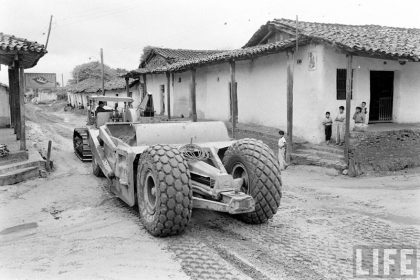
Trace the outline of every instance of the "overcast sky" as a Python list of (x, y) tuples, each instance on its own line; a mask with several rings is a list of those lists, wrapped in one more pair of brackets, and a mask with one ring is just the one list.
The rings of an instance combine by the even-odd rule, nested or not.
[[(124, 68), (131, 70), (137, 68), (143, 47), (149, 45), (174, 48), (207, 49), (229, 49), (242, 47), (256, 30), (269, 20), (276, 18), (286, 18), (293, 19), (298, 15), (300, 20), (332, 23), (355, 24), (375, 24), (402, 27), (411, 27), (420, 28), (419, 12), (420, 0), (348, 0), (344, 1), (328, 0), (285, 1), (281, 0), (213, 0), (209, 1), (189, 0), (68, 0), (39, 0), (35, 1), (13, 0), (0, 0), (0, 32), (17, 36), (45, 44), (50, 14), (54, 16), (47, 54), (39, 61), (38, 65), (26, 72), (48, 72), (57, 73), (57, 81), (61, 82), (61, 73), (65, 81), (70, 78), (71, 72), (75, 65), (99, 59), (100, 48), (104, 48), (104, 62), (110, 66)], [(2, 66), (0, 73), (0, 82), (7, 83), (7, 67)]]

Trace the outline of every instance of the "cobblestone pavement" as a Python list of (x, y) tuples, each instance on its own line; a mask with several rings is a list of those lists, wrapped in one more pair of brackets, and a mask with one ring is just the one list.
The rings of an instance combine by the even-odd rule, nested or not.
[[(0, 188), (0, 275), (13, 275), (14, 279), (27, 279), (29, 274), (41, 279), (249, 279), (353, 279), (353, 246), (359, 245), (392, 246), (405, 245), (420, 246), (420, 177), (419, 170), (397, 173), (384, 177), (365, 177), (354, 179), (342, 176), (328, 176), (319, 168), (293, 166), (281, 174), (284, 184), (281, 206), (275, 217), (266, 224), (254, 225), (245, 224), (228, 215), (204, 210), (194, 210), (192, 219), (186, 232), (180, 236), (162, 239), (150, 237), (139, 221), (137, 209), (128, 207), (109, 192), (107, 181), (93, 176), (89, 164), (79, 162), (71, 152), (71, 131), (73, 126), (85, 117), (58, 112), (49, 116), (33, 106), (29, 108), (30, 128), (28, 134), (31, 140), (38, 148), (46, 147), (47, 135), (53, 134), (57, 170), (48, 178)], [(26, 225), (20, 230), (12, 227), (19, 224)]]

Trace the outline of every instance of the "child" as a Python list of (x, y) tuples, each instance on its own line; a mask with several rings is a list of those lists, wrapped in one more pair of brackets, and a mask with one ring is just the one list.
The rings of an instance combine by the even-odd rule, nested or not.
[(367, 113), (366, 102), (362, 102), (361, 105), (361, 112), (364, 116), (364, 120), (366, 124), (367, 118)]
[(366, 126), (365, 121), (365, 116), (362, 112), (362, 108), (360, 107), (356, 107), (356, 111), (353, 116), (353, 119), (355, 122), (354, 130), (364, 130), (365, 126)]
[(285, 170), (287, 167), (287, 165), (285, 161), (286, 143), (286, 141), (284, 135), (285, 134), (284, 131), (280, 130), (279, 129), (280, 140), (279, 138), (278, 145), (278, 159), (280, 166), (280, 170)]
[(330, 112), (326, 112), (325, 114), (325, 118), (322, 123), (324, 125), (325, 129), (326, 144), (328, 145), (330, 142), (332, 131), (332, 119), (330, 117)]
[(340, 106), (339, 109), (339, 113), (335, 119), (335, 121), (337, 125), (336, 132), (337, 132), (336, 139), (336, 145), (343, 145), (344, 143), (344, 130), (346, 118), (344, 112), (344, 106)]

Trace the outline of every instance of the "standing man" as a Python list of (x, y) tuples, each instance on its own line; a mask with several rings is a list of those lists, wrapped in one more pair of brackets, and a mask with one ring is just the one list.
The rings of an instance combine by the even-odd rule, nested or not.
[(345, 136), (345, 125), (346, 117), (344, 113), (344, 106), (340, 106), (339, 109), (339, 113), (335, 119), (336, 127), (336, 145), (338, 145), (342, 146), (344, 143), (345, 139), (344, 134)]

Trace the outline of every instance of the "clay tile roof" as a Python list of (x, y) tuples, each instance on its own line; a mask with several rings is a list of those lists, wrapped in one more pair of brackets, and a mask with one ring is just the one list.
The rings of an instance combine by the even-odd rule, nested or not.
[[(100, 92), (102, 89), (102, 85), (100, 80), (92, 78), (91, 78), (80, 81), (78, 84), (75, 84), (67, 86), (67, 90), (71, 92), (80, 93), (93, 93)], [(105, 82), (104, 86), (105, 92), (107, 91), (116, 90), (120, 90), (125, 89), (126, 83), (124, 78), (115, 78), (115, 79), (108, 81)], [(130, 78), (129, 83), (133, 82), (132, 78), (131, 80)]]
[[(310, 22), (301, 22), (298, 23), (298, 31), (301, 35), (327, 42), (357, 54), (358, 52), (373, 55), (395, 58), (404, 58), (415, 61), (420, 61), (420, 29), (412, 28), (402, 28), (373, 25), (354, 25), (334, 24)], [(274, 19), (259, 29), (244, 47), (255, 45), (267, 29), (271, 26), (278, 30), (293, 32), (295, 31), (296, 24), (294, 20), (284, 19)]]
[(154, 48), (154, 51), (159, 54), (168, 59), (173, 63), (173, 62), (177, 62), (183, 60), (191, 59), (195, 59), (212, 54), (223, 52), (223, 50), (199, 50), (181, 49), (159, 48)]
[[(132, 71), (125, 75), (128, 77), (137, 78), (141, 74), (171, 72), (182, 71), (204, 65), (231, 61), (232, 60), (240, 60), (282, 51), (295, 46), (295, 39), (290, 40), (287, 40), (278, 42), (251, 47), (226, 51), (206, 55), (198, 56), (199, 57), (184, 60), (165, 66), (149, 68), (140, 68)], [(304, 44), (307, 42), (303, 39), (299, 44)]]
[(156, 54), (161, 56), (165, 59), (157, 64), (155, 62), (154, 66), (164, 66), (184, 60), (195, 59), (212, 54), (223, 52), (225, 50), (202, 50), (180, 49), (175, 49), (165, 48), (153, 47), (145, 59), (140, 62), (140, 67), (146, 67), (148, 64), (150, 59)]
[(29, 41), (26, 39), (16, 37), (12, 35), (5, 34), (0, 32), (0, 42), (1, 62), (5, 64), (11, 64), (9, 59), (5, 56), (15, 54), (23, 54), (23, 67), (28, 68), (33, 67), (43, 55), (47, 53), (47, 52), (43, 45), (36, 42)]
[(8, 35), (0, 32), (0, 48), (3, 50), (11, 50), (24, 51), (29, 52), (29, 51), (41, 53), (45, 53), (47, 52), (44, 47), (44, 45), (42, 45), (36, 42), (32, 42), (27, 40), (28, 39), (19, 38), (12, 35)]

